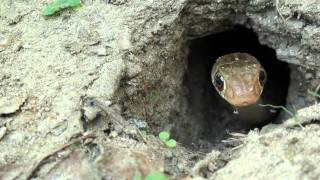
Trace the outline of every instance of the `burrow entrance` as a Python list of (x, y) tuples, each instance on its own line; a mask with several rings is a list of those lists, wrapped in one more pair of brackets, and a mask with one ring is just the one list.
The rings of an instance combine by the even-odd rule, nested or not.
[(281, 112), (272, 110), (267, 108), (259, 107), (264, 112), (249, 112), (245, 114), (255, 118), (260, 118), (260, 123), (249, 124), (239, 120), (239, 115), (234, 113), (234, 108), (219, 96), (211, 82), (211, 69), (217, 58), (228, 53), (239, 52), (246, 52), (256, 57), (267, 71), (268, 79), (261, 97), (264, 104), (286, 105), (286, 100), (290, 79), (290, 70), (288, 64), (278, 60), (274, 50), (260, 44), (255, 33), (251, 30), (241, 26), (236, 26), (233, 30), (211, 35), (191, 41), (189, 47), (188, 66), (183, 83), (187, 90), (186, 97), (188, 104), (188, 111), (183, 121), (183, 125), (179, 125), (175, 127), (175, 134), (178, 139), (186, 144), (203, 140), (206, 142), (217, 142), (224, 138), (228, 131), (233, 131), (245, 133), (254, 128), (260, 128), (264, 125), (271, 122), (275, 123), (279, 122), (278, 114)]

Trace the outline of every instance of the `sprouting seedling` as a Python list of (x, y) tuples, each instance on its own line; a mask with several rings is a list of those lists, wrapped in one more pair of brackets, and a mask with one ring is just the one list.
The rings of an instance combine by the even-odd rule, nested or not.
[(145, 180), (168, 180), (168, 179), (165, 175), (160, 172), (156, 171), (151, 171), (145, 178)]
[(43, 10), (43, 15), (46, 16), (50, 16), (54, 14), (58, 11), (67, 8), (73, 8), (78, 7), (81, 3), (81, 1), (79, 0), (54, 0), (54, 1), (48, 4)]
[[(144, 179), (145, 180), (168, 180), (168, 177), (163, 174), (163, 173), (156, 171), (151, 171), (151, 173), (150, 171)], [(135, 175), (134, 180), (142, 180), (142, 177), (140, 176), (136, 176)]]
[(320, 94), (319, 94), (315, 91), (310, 90), (308, 89), (307, 91), (309, 95), (314, 96), (312, 97), (320, 98)]
[(301, 128), (301, 129), (305, 129), (304, 128), (301, 124), (301, 123), (298, 122), (298, 116), (297, 111), (294, 107), (294, 111), (293, 112), (286, 108), (286, 107), (280, 105), (276, 106), (278, 105), (266, 104), (259, 104), (259, 106), (264, 107), (269, 107), (277, 109), (281, 109), (291, 116), (297, 123)]
[(159, 134), (160, 141), (161, 139), (165, 144), (167, 147), (172, 148), (176, 147), (177, 143), (174, 139), (170, 139), (170, 133), (166, 131), (161, 131)]

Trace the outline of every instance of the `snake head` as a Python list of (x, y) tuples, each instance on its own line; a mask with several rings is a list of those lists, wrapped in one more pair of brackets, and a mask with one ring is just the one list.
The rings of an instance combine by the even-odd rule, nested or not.
[(266, 73), (264, 69), (256, 58), (246, 53), (231, 53), (218, 58), (214, 66), (213, 66), (211, 75), (213, 84), (215, 88), (222, 97), (231, 104), (238, 107), (250, 105), (256, 103), (259, 99), (262, 93), (265, 82), (267, 77)]

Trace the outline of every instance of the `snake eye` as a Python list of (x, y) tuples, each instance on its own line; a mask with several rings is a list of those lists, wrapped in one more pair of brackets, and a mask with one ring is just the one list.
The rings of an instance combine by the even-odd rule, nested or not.
[(224, 87), (224, 79), (221, 75), (217, 73), (214, 77), (214, 86), (220, 91), (222, 91)]
[(266, 83), (267, 77), (266, 71), (265, 70), (261, 68), (259, 74), (259, 81), (261, 86), (262, 86)]

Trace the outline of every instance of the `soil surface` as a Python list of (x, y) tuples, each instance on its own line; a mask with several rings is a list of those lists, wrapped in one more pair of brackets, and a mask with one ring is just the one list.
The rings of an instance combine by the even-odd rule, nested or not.
[[(316, 0), (215, 0), (163, 0), (159, 1), (133, 0), (82, 0), (80, 8), (65, 9), (48, 18), (41, 13), (50, 0), (4, 0), (0, 6), (0, 179), (132, 179), (146, 176), (155, 171), (162, 173), (170, 179), (320, 179), (320, 125), (320, 103), (320, 2)], [(239, 115), (233, 113), (234, 109), (215, 93), (208, 73), (216, 58), (227, 52), (244, 51), (253, 54), (267, 66), (270, 90), (263, 95), (266, 102), (281, 106), (267, 109), (274, 115), (256, 117), (264, 120), (262, 124), (246, 124), (238, 121)], [(158, 135), (162, 131), (169, 131), (178, 144), (175, 148), (168, 148)]]

